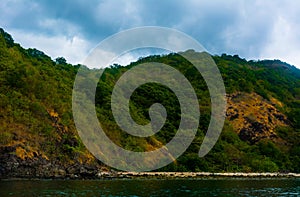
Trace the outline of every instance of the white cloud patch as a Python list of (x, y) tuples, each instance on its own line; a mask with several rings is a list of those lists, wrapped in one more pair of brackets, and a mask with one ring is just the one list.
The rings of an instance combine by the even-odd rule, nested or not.
[(96, 47), (96, 48), (92, 50), (89, 54), (87, 59), (83, 62), (87, 67), (92, 68), (104, 68), (114, 64), (118, 64), (124, 66), (126, 66), (133, 62), (134, 62), (143, 57), (146, 57), (152, 55), (159, 55), (168, 54), (172, 52), (163, 49), (148, 47), (143, 48), (139, 48), (129, 51), (127, 51), (121, 54), (117, 54), (117, 53), (99, 48)]
[(53, 58), (60, 57), (65, 57), (68, 62), (74, 64), (82, 63), (91, 48), (92, 47), (90, 43), (82, 38), (76, 36), (72, 37), (67, 37), (63, 35), (49, 36), (41, 34), (39, 35), (31, 34), (27, 32), (24, 32), (16, 30), (12, 30), (8, 31), (13, 35), (15, 42), (21, 43), (24, 48), (35, 48), (44, 52)]
[(113, 63), (114, 63), (124, 66), (128, 65), (132, 62), (134, 62), (141, 56), (137, 56), (131, 53), (126, 53), (120, 56), (115, 59), (114, 59)]
[(123, 66), (129, 65), (132, 62), (134, 62), (143, 57), (146, 57), (152, 55), (162, 55), (171, 53), (173, 51), (170, 51), (158, 48), (147, 47), (145, 48), (138, 48), (124, 53), (116, 57), (112, 62)]
[(279, 59), (286, 62), (291, 63), (300, 68), (300, 46), (299, 48), (300, 40), (300, 32), (295, 28), (294, 24), (291, 23), (284, 18), (280, 17), (279, 17), (277, 22), (270, 36), (270, 40), (267, 44), (263, 49), (260, 55), (261, 59), (265, 58), (274, 59)]
[(90, 68), (103, 68), (107, 67), (112, 64), (112, 62), (117, 55), (113, 52), (99, 48), (96, 47), (96, 48), (91, 51), (92, 52), (88, 54), (88, 56), (83, 63), (85, 65)]

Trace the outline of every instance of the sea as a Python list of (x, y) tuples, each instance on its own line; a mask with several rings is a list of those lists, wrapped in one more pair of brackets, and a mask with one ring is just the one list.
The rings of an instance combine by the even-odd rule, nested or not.
[(273, 196), (300, 196), (300, 178), (210, 178), (188, 179), (143, 179), (113, 179), (107, 180), (103, 179), (99, 180), (0, 180), (0, 197), (13, 196), (19, 197), (20, 196), (70, 196), (74, 197), (81, 196), (87, 197), (92, 196), (112, 196), (160, 196), (218, 196), (264, 196), (268, 197)]

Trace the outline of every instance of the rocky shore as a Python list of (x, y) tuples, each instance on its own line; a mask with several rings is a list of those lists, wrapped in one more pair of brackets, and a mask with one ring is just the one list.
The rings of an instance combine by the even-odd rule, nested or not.
[(89, 164), (76, 162), (68, 163), (66, 162), (64, 163), (58, 160), (50, 160), (43, 157), (39, 155), (35, 155), (35, 157), (31, 158), (26, 158), (22, 159), (15, 154), (10, 154), (15, 151), (15, 147), (11, 146), (6, 147), (0, 147), (0, 179), (11, 179), (13, 178), (30, 179), (34, 178), (39, 179), (90, 179), (97, 178), (97, 174), (101, 171), (107, 170), (101, 164), (95, 163)]
[(258, 178), (270, 177), (271, 178), (300, 178), (300, 173), (244, 173), (240, 172), (232, 173), (222, 173), (200, 172), (123, 172), (111, 170), (103, 166), (103, 164), (97, 163), (90, 164), (75, 162), (71, 164), (64, 164), (57, 160), (48, 160), (38, 155), (32, 158), (21, 159), (14, 154), (9, 154), (15, 150), (11, 147), (2, 147), (0, 150), (0, 171), (0, 179), (66, 179), (121, 179), (144, 178), (170, 179), (173, 178), (220, 178), (225, 177)]
[(235, 173), (221, 173), (201, 172), (117, 172), (116, 175), (120, 178), (172, 178), (206, 178), (210, 177), (214, 178), (229, 177), (253, 178), (266, 178), (270, 177), (277, 178), (275, 177), (288, 178), (292, 178), (292, 177), (296, 178), (300, 178), (300, 174), (298, 173), (243, 173), (239, 172)]
[(87, 179), (149, 179), (183, 179), (187, 178), (190, 179), (213, 178), (300, 178), (300, 173), (267, 173), (269, 172), (261, 173), (244, 173), (240, 172), (232, 173), (223, 173), (201, 172), (131, 172), (107, 171), (103, 171), (103, 169), (98, 169), (94, 166), (82, 165), (74, 165), (67, 168), (58, 165), (50, 166), (50, 163), (37, 169), (23, 168), (17, 171), (12, 171), (8, 173), (3, 176), (3, 173), (0, 177), (0, 181), (2, 179), (80, 179), (78, 180)]

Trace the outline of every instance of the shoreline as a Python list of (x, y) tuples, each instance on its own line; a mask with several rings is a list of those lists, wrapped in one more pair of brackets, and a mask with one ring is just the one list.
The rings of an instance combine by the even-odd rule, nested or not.
[(267, 173), (269, 172), (261, 173), (245, 173), (241, 172), (229, 173), (222, 173), (202, 172), (116, 172), (117, 177), (120, 178), (300, 178), (300, 173)]
[(85, 177), (10, 177), (0, 178), (0, 181), (12, 181), (29, 180), (33, 181), (44, 180), (107, 180), (144, 179), (167, 179), (165, 180), (174, 179), (208, 179), (231, 178), (247, 178), (251, 179), (258, 178), (300, 178), (300, 173), (270, 173), (266, 172), (262, 173), (245, 173), (241, 172), (231, 173), (223, 173), (201, 172), (124, 172), (109, 171), (105, 172), (98, 172), (95, 176)]

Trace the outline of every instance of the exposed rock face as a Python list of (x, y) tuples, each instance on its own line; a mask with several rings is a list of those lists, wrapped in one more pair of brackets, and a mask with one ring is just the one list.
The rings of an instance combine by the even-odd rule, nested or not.
[(27, 157), (25, 158), (21, 158), (16, 155), (11, 153), (16, 151), (17, 146), (7, 146), (3, 147), (0, 147), (0, 178), (10, 178), (14, 177), (21, 178), (33, 178), (31, 177), (40, 178), (95, 178), (99, 172), (103, 170), (100, 165), (94, 164), (88, 164), (76, 162), (76, 163), (66, 165), (56, 160), (48, 160), (42, 156), (36, 155), (31, 158)]
[[(74, 137), (62, 138), (62, 136), (69, 133), (68, 128), (59, 123), (59, 117), (57, 113), (51, 111), (47, 112), (58, 137), (53, 141), (54, 145), (51, 146), (56, 149), (54, 149), (51, 155), (42, 148), (43, 144), (44, 144), (51, 139), (41, 136), (37, 136), (27, 133), (20, 129), (12, 132), (14, 141), (10, 143), (0, 145), (0, 178), (33, 178), (31, 177), (40, 178), (95, 178), (100, 171), (102, 171), (102, 165), (95, 160), (93, 156), (88, 152), (74, 153), (67, 152), (62, 148), (65, 146), (73, 148), (78, 146), (78, 140)], [(69, 155), (63, 159), (59, 159), (61, 154), (67, 154)]]
[(227, 106), (227, 111), (226, 113), (227, 117), (233, 126), (235, 131), (238, 133), (240, 138), (245, 141), (248, 141), (253, 144), (265, 138), (270, 139), (275, 141), (280, 140), (274, 131), (277, 126), (287, 126), (288, 122), (287, 117), (279, 111), (276, 107), (282, 105), (280, 102), (273, 98), (268, 101), (262, 98), (262, 97), (255, 93), (247, 94), (249, 93), (235, 93), (227, 96), (228, 103)]

